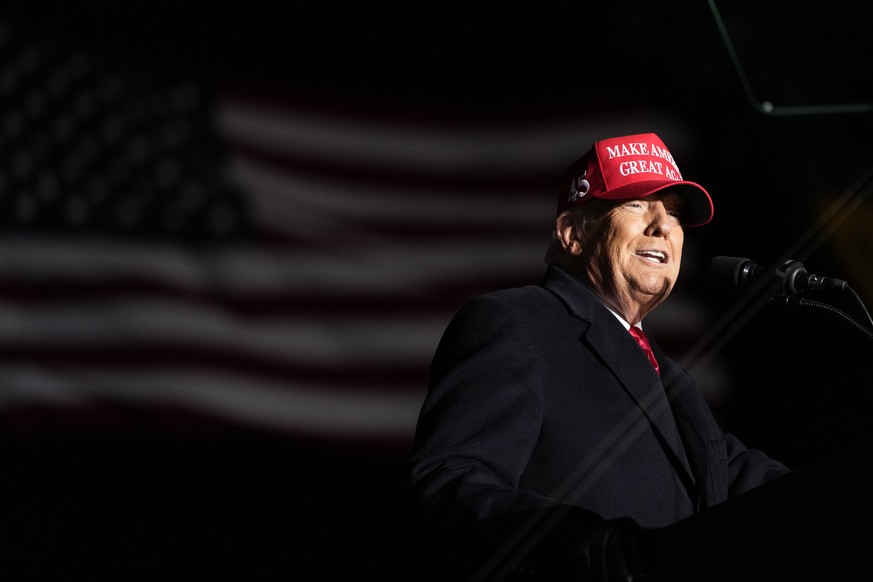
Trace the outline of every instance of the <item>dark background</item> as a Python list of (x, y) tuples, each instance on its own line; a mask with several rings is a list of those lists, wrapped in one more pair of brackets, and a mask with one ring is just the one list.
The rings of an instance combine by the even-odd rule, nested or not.
[[(3, 7), (2, 13), (17, 26), (58, 31), (75, 41), (171, 76), (191, 76), (216, 85), (251, 80), (280, 91), (371, 106), (437, 111), (478, 122), (585, 110), (593, 116), (658, 108), (682, 117), (693, 131), (694, 150), (682, 160), (683, 173), (708, 186), (717, 206), (713, 223), (686, 236), (698, 256), (747, 256), (766, 268), (788, 258), (802, 261), (811, 272), (846, 279), (866, 304), (873, 298), (870, 192), (873, 87), (868, 17), (861, 3), (791, 2), (717, 2), (738, 62), (721, 33), (710, 3), (627, 2), (511, 5), (488, 3), (460, 8), (423, 4), (349, 6), (345, 3), (310, 5), (175, 3), (66, 4), (41, 2)], [(13, 579), (112, 579), (203, 578), (346, 580), (354, 576), (414, 581), (417, 567), (402, 520), (403, 451), (376, 455), (242, 430), (207, 439), (182, 439), (151, 430), (121, 430), (112, 435), (45, 431), (3, 442), (4, 531), (12, 537), (5, 566)], [(701, 294), (714, 315), (709, 323), (732, 367), (733, 391), (715, 406), (726, 427), (793, 466), (802, 466), (861, 437), (868, 418), (870, 338), (823, 312), (777, 309), (766, 301), (708, 288), (700, 266), (690, 267), (685, 292)], [(823, 221), (829, 206), (846, 194), (861, 203), (839, 221)], [(845, 293), (815, 295), (866, 321), (856, 302)]]

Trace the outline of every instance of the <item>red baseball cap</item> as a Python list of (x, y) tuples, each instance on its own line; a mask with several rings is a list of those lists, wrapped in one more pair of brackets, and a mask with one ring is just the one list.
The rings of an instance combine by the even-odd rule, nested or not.
[(668, 188), (674, 188), (686, 200), (682, 223), (688, 226), (702, 226), (712, 219), (714, 210), (712, 201), (707, 191), (697, 183), (684, 180), (673, 157), (660, 138), (655, 133), (643, 133), (606, 139), (595, 142), (590, 150), (568, 168), (559, 193), (557, 209), (558, 216), (568, 208), (585, 203), (592, 199), (621, 200), (642, 198)]

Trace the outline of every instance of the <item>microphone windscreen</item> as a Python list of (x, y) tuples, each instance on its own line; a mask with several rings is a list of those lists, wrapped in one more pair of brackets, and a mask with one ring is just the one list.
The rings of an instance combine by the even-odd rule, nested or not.
[(717, 256), (710, 261), (707, 273), (707, 278), (710, 285), (715, 288), (721, 290), (731, 291), (742, 289), (746, 282), (741, 277), (744, 265), (749, 264), (751, 261), (747, 258), (721, 256)]

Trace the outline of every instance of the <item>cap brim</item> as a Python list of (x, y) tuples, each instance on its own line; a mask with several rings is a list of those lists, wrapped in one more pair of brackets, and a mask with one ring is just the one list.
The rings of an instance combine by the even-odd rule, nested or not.
[(613, 200), (620, 200), (642, 198), (666, 189), (674, 189), (683, 197), (685, 204), (683, 215), (683, 224), (687, 226), (702, 226), (710, 222), (714, 213), (714, 207), (711, 197), (705, 189), (695, 182), (687, 181), (666, 182), (660, 180), (656, 181), (643, 181), (637, 182), (599, 194), (597, 198)]

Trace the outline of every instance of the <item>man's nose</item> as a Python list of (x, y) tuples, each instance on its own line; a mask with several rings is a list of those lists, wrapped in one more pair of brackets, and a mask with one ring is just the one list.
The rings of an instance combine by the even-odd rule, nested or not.
[(667, 236), (675, 226), (675, 219), (668, 211), (662, 202), (656, 202), (650, 206), (650, 215), (649, 231), (652, 236)]

